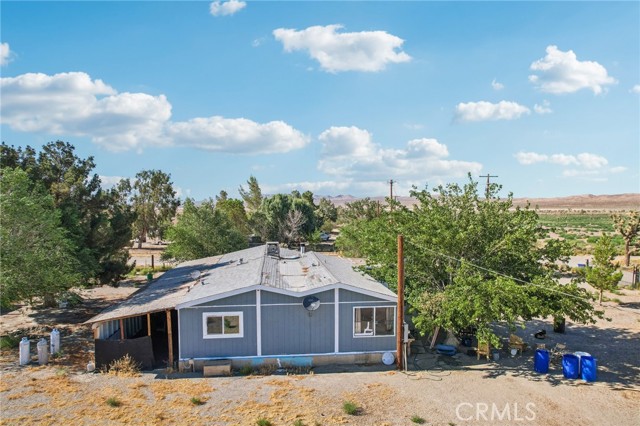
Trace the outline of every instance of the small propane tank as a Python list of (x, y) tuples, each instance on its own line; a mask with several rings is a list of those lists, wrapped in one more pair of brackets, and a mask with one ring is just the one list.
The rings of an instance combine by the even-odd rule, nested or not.
[(91, 372), (95, 371), (95, 365), (94, 363), (90, 361), (87, 365), (87, 372)]
[(29, 364), (30, 360), (30, 342), (28, 338), (27, 337), (23, 337), (19, 345), (19, 364), (21, 365), (25, 365)]
[(50, 352), (52, 356), (60, 351), (60, 332), (55, 328), (51, 331), (50, 338)]
[(47, 364), (48, 362), (49, 355), (48, 350), (48, 346), (49, 346), (45, 338), (43, 338), (37, 343), (38, 363), (41, 365)]

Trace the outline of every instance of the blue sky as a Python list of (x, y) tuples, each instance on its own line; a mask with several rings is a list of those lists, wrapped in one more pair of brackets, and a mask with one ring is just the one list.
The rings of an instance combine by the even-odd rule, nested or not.
[(640, 192), (640, 2), (244, 2), (233, 0), (229, 2), (0, 2), (2, 80), (0, 106), (2, 140), (10, 145), (39, 147), (57, 138), (74, 144), (80, 157), (92, 155), (105, 185), (148, 168), (169, 172), (182, 197), (208, 198), (224, 189), (234, 196), (250, 175), (255, 175), (266, 193), (312, 190), (317, 195), (375, 196), (388, 194), (388, 179), (396, 181), (395, 193), (406, 195), (413, 184), (421, 188), (487, 174), (498, 175), (495, 181), (519, 198)]

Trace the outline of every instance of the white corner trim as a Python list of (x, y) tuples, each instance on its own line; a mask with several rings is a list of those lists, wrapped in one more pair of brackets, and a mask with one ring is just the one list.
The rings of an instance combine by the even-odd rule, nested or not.
[(257, 352), (257, 356), (262, 356), (262, 341), (261, 318), (261, 290), (257, 288), (256, 293), (256, 338)]
[(339, 352), (339, 327), (340, 329), (339, 314), (340, 307), (339, 300), (339, 288), (335, 287), (334, 290), (334, 352), (337, 353)]

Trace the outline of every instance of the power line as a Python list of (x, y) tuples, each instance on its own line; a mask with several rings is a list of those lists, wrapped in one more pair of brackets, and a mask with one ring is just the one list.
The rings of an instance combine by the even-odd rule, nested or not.
[[(458, 259), (454, 257), (435, 251), (425, 247), (420, 247), (420, 249), (424, 250), (460, 263), (464, 262), (478, 269), (483, 270), (492, 274), (513, 280), (521, 283), (538, 287), (542, 288), (546, 290), (554, 292), (573, 298), (585, 301), (590, 300), (587, 298), (578, 296), (538, 284), (533, 283), (498, 272), (475, 264), (466, 260), (462, 259)], [(407, 240), (404, 240), (413, 245), (416, 246), (416, 244), (412, 243)]]

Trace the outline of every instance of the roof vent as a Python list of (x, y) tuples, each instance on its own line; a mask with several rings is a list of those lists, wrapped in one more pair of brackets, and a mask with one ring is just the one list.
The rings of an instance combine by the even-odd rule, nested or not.
[(277, 242), (267, 242), (266, 245), (267, 254), (268, 256), (272, 256), (278, 258), (280, 257), (280, 250), (279, 243)]
[(304, 256), (306, 249), (306, 244), (304, 243), (300, 243), (300, 253), (301, 257)]
[(243, 258), (239, 258), (238, 263), (237, 261), (237, 265), (242, 265), (244, 263), (244, 259)]

